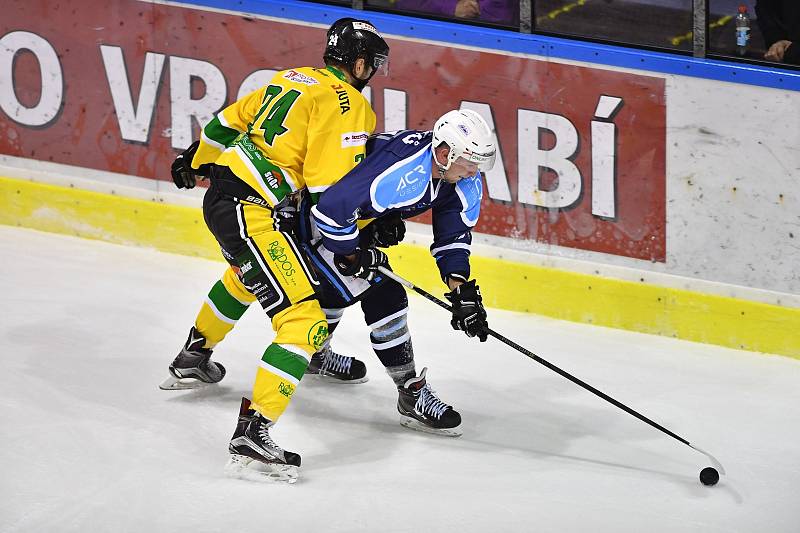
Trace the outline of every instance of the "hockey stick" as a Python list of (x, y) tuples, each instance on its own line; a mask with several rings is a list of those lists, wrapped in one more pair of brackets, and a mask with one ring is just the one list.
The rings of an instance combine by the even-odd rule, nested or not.
[[(645, 416), (562, 369), (491, 329), (487, 327), (487, 333), (493, 337), (567, 379), (651, 426), (670, 436), (700, 453), (704, 454), (721, 474), (725, 475), (725, 469), (715, 457)], [(385, 267), (379, 267), (380, 272), (404, 286), (412, 290), (446, 310), (451, 311), (451, 306)]]

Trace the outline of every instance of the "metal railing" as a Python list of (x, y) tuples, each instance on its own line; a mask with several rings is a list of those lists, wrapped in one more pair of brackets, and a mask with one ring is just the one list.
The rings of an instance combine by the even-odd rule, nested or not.
[[(322, 3), (335, 3), (339, 5), (348, 5), (354, 9), (385, 12), (486, 27), (529, 34), (540, 34), (661, 51), (699, 58), (709, 57), (791, 68), (797, 67), (764, 61), (760, 34), (753, 18), (751, 24), (755, 39), (751, 40), (751, 52), (746, 58), (735, 54), (733, 22), (737, 0), (713, 0), (715, 9), (727, 14), (711, 16), (710, 0), (675, 0), (660, 2), (645, 0), (630, 0), (616, 3), (612, 0), (519, 0), (519, 12), (514, 14), (514, 23), (494, 23), (479, 19), (467, 19), (433, 13), (403, 10), (403, 0), (322, 0)], [(665, 12), (671, 8), (674, 16), (663, 25), (672, 24), (675, 35), (660, 35), (656, 38), (651, 36), (653, 26), (639, 28), (634, 13), (640, 9)], [(617, 21), (613, 18), (595, 33), (592, 25), (597, 21), (589, 20), (581, 12), (613, 10), (617, 12), (609, 16), (619, 16), (622, 12), (624, 20)], [(643, 14), (641, 20), (649, 20), (648, 16)], [(662, 29), (657, 20), (654, 27)], [(620, 32), (618, 38), (614, 32)]]

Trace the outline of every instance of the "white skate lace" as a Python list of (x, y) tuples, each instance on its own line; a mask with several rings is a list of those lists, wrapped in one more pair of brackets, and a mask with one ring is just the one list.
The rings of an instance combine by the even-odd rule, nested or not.
[(322, 371), (329, 370), (340, 373), (345, 374), (349, 373), (353, 359), (352, 357), (340, 355), (328, 347), (323, 353), (323, 364), (321, 369)]
[(415, 405), (415, 410), (424, 413), (428, 413), (438, 419), (447, 410), (449, 406), (440, 400), (436, 395), (434, 390), (427, 384), (419, 391), (419, 396)]
[(277, 450), (283, 450), (273, 441), (268, 432), (269, 428), (266, 424), (260, 424), (258, 431), (258, 434), (262, 442), (271, 447)]

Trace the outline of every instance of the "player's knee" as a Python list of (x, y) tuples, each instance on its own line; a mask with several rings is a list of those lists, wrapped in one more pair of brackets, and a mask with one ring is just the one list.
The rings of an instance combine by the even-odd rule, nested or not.
[(309, 300), (294, 305), (274, 316), (272, 320), (274, 328), (277, 334), (274, 342), (278, 344), (289, 344), (299, 346), (311, 354), (317, 351), (324, 343), (328, 336), (328, 326), (325, 315), (316, 300)]
[(370, 289), (366, 297), (361, 301), (361, 305), (367, 324), (371, 325), (386, 319), (386, 317), (398, 316), (407, 311), (408, 306), (408, 302), (405, 290), (400, 284), (392, 280), (388, 280)]
[(249, 292), (242, 281), (239, 276), (233, 268), (229, 267), (225, 272), (221, 280), (224, 287), (230, 295), (243, 304), (249, 304), (256, 300), (256, 298), (253, 294)]

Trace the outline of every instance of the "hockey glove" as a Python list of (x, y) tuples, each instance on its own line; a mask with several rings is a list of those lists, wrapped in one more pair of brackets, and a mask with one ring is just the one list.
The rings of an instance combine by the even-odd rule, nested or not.
[(487, 315), (482, 302), (482, 298), (475, 280), (471, 280), (460, 285), (444, 296), (452, 303), (452, 314), (451, 325), (454, 329), (463, 331), (470, 337), (476, 336), (484, 343), (488, 337), (488, 331)]
[(202, 165), (200, 169), (195, 169), (190, 165), (199, 146), (199, 141), (195, 141), (187, 149), (177, 156), (171, 166), (171, 174), (174, 182), (179, 189), (190, 189), (195, 187), (196, 183), (196, 176), (206, 177), (208, 168), (207, 165)]
[(293, 237), (297, 235), (298, 216), (297, 208), (289, 206), (273, 212), (273, 217), (275, 230), (293, 236)]
[(405, 224), (401, 216), (400, 212), (396, 211), (381, 217), (372, 222), (368, 227), (372, 229), (372, 241), (374, 246), (385, 248), (399, 244), (403, 240), (406, 230)]
[(342, 275), (358, 277), (371, 282), (379, 273), (378, 267), (389, 267), (388, 258), (385, 253), (374, 247), (369, 248), (356, 248), (355, 260), (351, 262), (347, 257), (339, 254), (334, 254), (334, 263), (337, 269)]
[(296, 239), (298, 234), (299, 218), (299, 213), (295, 198), (291, 195), (285, 197), (277, 204), (273, 208), (272, 216), (275, 230), (290, 235)]

